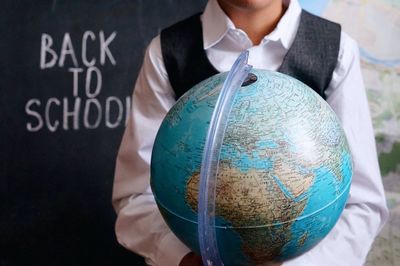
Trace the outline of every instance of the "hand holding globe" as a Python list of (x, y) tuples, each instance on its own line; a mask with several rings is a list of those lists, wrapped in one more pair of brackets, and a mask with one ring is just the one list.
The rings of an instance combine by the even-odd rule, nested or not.
[[(191, 253), (186, 254), (180, 263), (179, 266), (203, 266), (202, 258), (198, 255), (193, 252), (189, 252)], [(271, 262), (273, 263), (268, 263), (263, 266), (279, 266), (283, 264), (279, 262)]]

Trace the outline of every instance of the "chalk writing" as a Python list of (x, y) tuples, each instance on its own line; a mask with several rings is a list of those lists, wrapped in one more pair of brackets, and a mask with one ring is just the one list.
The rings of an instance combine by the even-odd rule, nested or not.
[[(107, 128), (115, 128), (126, 125), (130, 113), (131, 101), (131, 97), (127, 95), (124, 99), (114, 96), (103, 97), (102, 101), (97, 98), (101, 93), (103, 86), (103, 78), (101, 70), (96, 64), (97, 63), (101, 66), (108, 64), (112, 66), (118, 65), (111, 51), (112, 42), (116, 39), (117, 33), (113, 32), (107, 36), (101, 29), (97, 35), (92, 31), (85, 31), (82, 36), (81, 41), (80, 57), (78, 57), (69, 32), (64, 33), (59, 51), (55, 46), (53, 37), (47, 33), (41, 34), (40, 58), (39, 66), (41, 70), (46, 70), (57, 67), (62, 68), (66, 67), (66, 71), (71, 74), (72, 97), (67, 95), (61, 98), (51, 97), (47, 99), (32, 98), (27, 101), (25, 107), (25, 111), (28, 116), (28, 120), (26, 124), (26, 129), (30, 132), (37, 132), (41, 130), (47, 130), (51, 132), (55, 132), (59, 130), (68, 130), (95, 129), (103, 126)], [(87, 55), (89, 50), (94, 51), (94, 47), (98, 47), (98, 58), (91, 53), (91, 56)], [(94, 45), (97, 40), (98, 44)], [(84, 84), (83, 88), (79, 87)]]

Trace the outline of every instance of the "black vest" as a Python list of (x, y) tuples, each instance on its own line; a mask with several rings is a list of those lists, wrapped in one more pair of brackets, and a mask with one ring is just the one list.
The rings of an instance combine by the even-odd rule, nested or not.
[[(319, 95), (325, 99), (325, 91), (331, 80), (333, 72), (336, 66), (340, 44), (340, 39), (341, 29), (340, 25), (313, 15), (303, 10), (301, 16), (299, 27), (293, 43), (286, 55), (278, 71), (289, 75), (296, 78), (315, 90)], [(170, 82), (175, 92), (177, 99), (181, 96), (188, 90), (201, 81), (219, 72), (212, 66), (207, 57), (203, 45), (202, 28), (199, 13), (161, 31), (161, 47), (163, 59)]]

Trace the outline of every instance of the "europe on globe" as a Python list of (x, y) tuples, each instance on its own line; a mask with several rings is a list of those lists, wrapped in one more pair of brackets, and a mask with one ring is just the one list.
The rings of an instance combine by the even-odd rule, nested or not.
[[(344, 208), (349, 192), (352, 174), (352, 159), (340, 122), (331, 108), (319, 95), (300, 81), (280, 73), (253, 68), (252, 73), (258, 78), (253, 84), (240, 87), (233, 102), (221, 148), (216, 182), (215, 213), (217, 243), (219, 252), (224, 265), (256, 265), (271, 261), (283, 261), (300, 255), (319, 243), (334, 226)], [(156, 202), (165, 221), (178, 238), (191, 249), (200, 255), (197, 225), (197, 217), (200, 171), (204, 146), (211, 117), (220, 91), (228, 73), (221, 73), (202, 81), (182, 96), (170, 110), (161, 124), (153, 148), (151, 163), (151, 186)]]

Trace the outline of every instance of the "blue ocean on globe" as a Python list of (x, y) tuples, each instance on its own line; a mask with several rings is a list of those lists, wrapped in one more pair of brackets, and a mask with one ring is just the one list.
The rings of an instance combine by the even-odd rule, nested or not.
[[(225, 265), (256, 265), (270, 261), (282, 261), (301, 255), (322, 240), (336, 224), (348, 198), (352, 174), (352, 159), (343, 130), (337, 117), (330, 107), (318, 94), (301, 82), (284, 74), (254, 68), (251, 72), (257, 76), (257, 82), (240, 88), (234, 100), (222, 144), (217, 175), (216, 194), (216, 230), (219, 253)], [(180, 98), (167, 114), (160, 127), (153, 148), (151, 163), (151, 188), (163, 218), (177, 237), (191, 249), (200, 255), (197, 225), (197, 213), (200, 172), (203, 150), (210, 121), (219, 93), (228, 73), (221, 73), (205, 80), (195, 86)]]

